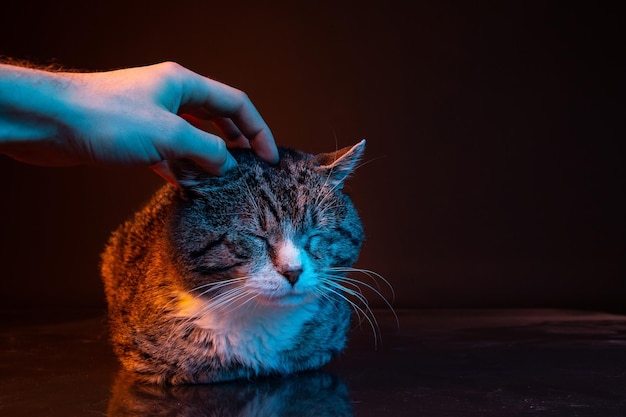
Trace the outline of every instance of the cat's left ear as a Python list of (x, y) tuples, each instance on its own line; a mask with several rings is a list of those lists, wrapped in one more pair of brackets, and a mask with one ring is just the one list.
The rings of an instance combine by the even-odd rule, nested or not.
[(347, 177), (352, 174), (363, 155), (366, 141), (364, 139), (352, 147), (346, 147), (334, 152), (319, 154), (314, 157), (314, 160), (317, 165), (319, 170), (326, 171), (325, 175), (327, 175), (331, 184), (336, 187), (341, 188)]

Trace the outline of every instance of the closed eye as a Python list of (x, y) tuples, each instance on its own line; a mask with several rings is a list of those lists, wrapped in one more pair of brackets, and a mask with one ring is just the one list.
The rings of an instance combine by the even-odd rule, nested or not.
[(235, 268), (243, 265), (243, 262), (239, 262), (231, 265), (218, 265), (210, 266), (202, 265), (196, 266), (193, 270), (193, 272), (197, 273), (202, 275), (209, 276), (220, 273), (223, 273)]
[(316, 259), (319, 259), (323, 256), (319, 249), (320, 244), (322, 243), (325, 237), (323, 233), (315, 233), (308, 238), (303, 248)]
[(205, 246), (198, 249), (190, 252), (190, 260), (194, 260), (203, 256), (210, 251), (225, 243), (226, 233), (224, 233), (218, 237), (218, 238), (207, 243)]
[(318, 241), (325, 238), (328, 235), (326, 234), (321, 232), (317, 232), (309, 236), (307, 240), (307, 244), (309, 244), (312, 242), (317, 240)]
[(269, 243), (269, 241), (267, 237), (256, 233), (247, 232), (246, 235), (255, 239), (261, 240), (262, 241), (266, 243)]
[(267, 237), (256, 233), (250, 232), (249, 232), (245, 234), (246, 236), (255, 240), (258, 242), (263, 243), (266, 249), (269, 251), (271, 250), (272, 246), (268, 238)]

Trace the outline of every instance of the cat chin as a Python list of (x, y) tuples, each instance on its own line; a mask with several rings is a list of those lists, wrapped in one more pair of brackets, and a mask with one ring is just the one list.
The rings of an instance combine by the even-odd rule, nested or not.
[(260, 304), (268, 307), (285, 308), (294, 308), (298, 307), (314, 302), (317, 298), (312, 294), (308, 293), (304, 293), (298, 294), (290, 293), (290, 294), (279, 296), (271, 296), (259, 295), (254, 299)]

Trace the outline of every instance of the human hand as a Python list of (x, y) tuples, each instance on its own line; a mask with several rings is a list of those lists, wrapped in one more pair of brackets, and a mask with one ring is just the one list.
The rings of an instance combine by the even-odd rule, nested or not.
[[(37, 80), (28, 79), (33, 74), (17, 74), (21, 82), (30, 81), (19, 106), (13, 106), (8, 124), (17, 133), (0, 148), (5, 153), (21, 161), (43, 165), (71, 165), (85, 163), (131, 164), (158, 165), (156, 170), (172, 182), (173, 178), (163, 162), (169, 159), (189, 158), (212, 174), (221, 175), (236, 165), (222, 138), (202, 130), (199, 120), (211, 120), (221, 131), (231, 147), (251, 147), (259, 157), (271, 163), (278, 162), (278, 153), (271, 131), (245, 93), (216, 81), (201, 76), (175, 63), (162, 63), (155, 65), (97, 73), (52, 73), (37, 71)], [(39, 135), (24, 131), (24, 121), (39, 124)], [(36, 102), (33, 109), (27, 108), (29, 99)]]

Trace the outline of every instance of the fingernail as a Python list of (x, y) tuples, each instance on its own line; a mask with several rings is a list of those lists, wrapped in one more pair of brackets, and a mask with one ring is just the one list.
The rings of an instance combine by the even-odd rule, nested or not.
[(238, 163), (237, 162), (231, 154), (229, 153), (225, 163), (224, 166), (224, 173), (225, 173), (236, 167), (237, 167)]

